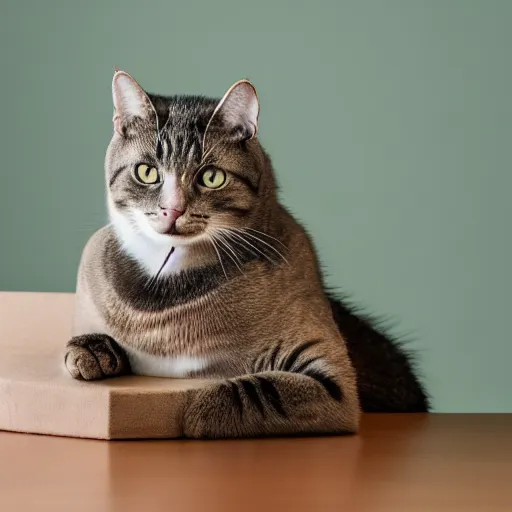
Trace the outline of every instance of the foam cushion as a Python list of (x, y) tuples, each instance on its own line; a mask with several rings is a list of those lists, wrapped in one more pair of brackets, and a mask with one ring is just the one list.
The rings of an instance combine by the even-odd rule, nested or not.
[(93, 382), (85, 382), (73, 380), (63, 365), (64, 346), (70, 338), (74, 298), (71, 294), (0, 292), (0, 430), (89, 438), (112, 439), (141, 438), (172, 438), (180, 435), (180, 406), (183, 402), (184, 390), (205, 385), (206, 381), (169, 379), (129, 376)]

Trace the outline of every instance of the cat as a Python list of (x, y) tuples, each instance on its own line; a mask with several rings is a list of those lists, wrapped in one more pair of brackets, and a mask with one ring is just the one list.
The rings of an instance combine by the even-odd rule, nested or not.
[(66, 346), (65, 364), (72, 377), (88, 381), (132, 373), (151, 376), (213, 379), (204, 387), (187, 391), (182, 414), (183, 437), (220, 438), (299, 434), (346, 434), (358, 432), (361, 411), (428, 411), (428, 398), (404, 349), (338, 299), (326, 293), (313, 244), (304, 229), (278, 201), (272, 164), (258, 140), (259, 99), (253, 84), (245, 79), (234, 84), (220, 100), (196, 96), (166, 97), (148, 93), (128, 74), (117, 69), (113, 77), (114, 129), (105, 160), (107, 199), (111, 223), (94, 234), (85, 246), (78, 272), (73, 336)]

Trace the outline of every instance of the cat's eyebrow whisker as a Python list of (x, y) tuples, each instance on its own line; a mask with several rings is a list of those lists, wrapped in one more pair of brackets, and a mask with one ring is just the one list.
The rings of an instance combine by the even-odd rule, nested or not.
[[(223, 140), (218, 140), (213, 146), (209, 148), (206, 152), (203, 152), (199, 166), (204, 165), (204, 162), (205, 160), (212, 152), (222, 141)], [(203, 150), (204, 151), (204, 147)]]
[(164, 131), (165, 130), (167, 129), (171, 119), (171, 114), (172, 112), (170, 108), (169, 107), (169, 111), (167, 119), (161, 130), (159, 130), (159, 134), (161, 135)]
[(214, 237), (209, 235), (208, 238), (208, 239), (212, 244), (219, 260), (221, 267), (226, 278), (227, 281), (228, 279), (228, 277), (223, 264), (222, 261), (221, 256), (217, 247)]

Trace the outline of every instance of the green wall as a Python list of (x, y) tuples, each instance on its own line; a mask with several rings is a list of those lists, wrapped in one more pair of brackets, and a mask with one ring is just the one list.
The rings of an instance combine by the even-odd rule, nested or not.
[(284, 201), (307, 225), (316, 240), (331, 285), (340, 286), (372, 311), (391, 317), (396, 331), (414, 339), (437, 411), (512, 411), (512, 339), (509, 326), (512, 248), (511, 235), (512, 1), (482, 0), (323, 1), (311, 2), (205, 0), (201, 1), (2, 1), (0, 9), (1, 103), (0, 290), (72, 291), (81, 248), (90, 234), (105, 222), (102, 158), (112, 132), (110, 85), (114, 64), (134, 75), (147, 90), (163, 93), (196, 93), (220, 96), (236, 80), (247, 76), (257, 85), (262, 105), (260, 135), (275, 164)]

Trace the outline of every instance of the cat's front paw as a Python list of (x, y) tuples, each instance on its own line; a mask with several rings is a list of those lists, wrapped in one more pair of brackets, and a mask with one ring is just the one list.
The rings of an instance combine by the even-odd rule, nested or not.
[(67, 344), (65, 356), (65, 365), (73, 378), (81, 380), (95, 380), (124, 375), (130, 373), (130, 365), (127, 356), (121, 347), (109, 336), (102, 334), (90, 334), (73, 337)]

